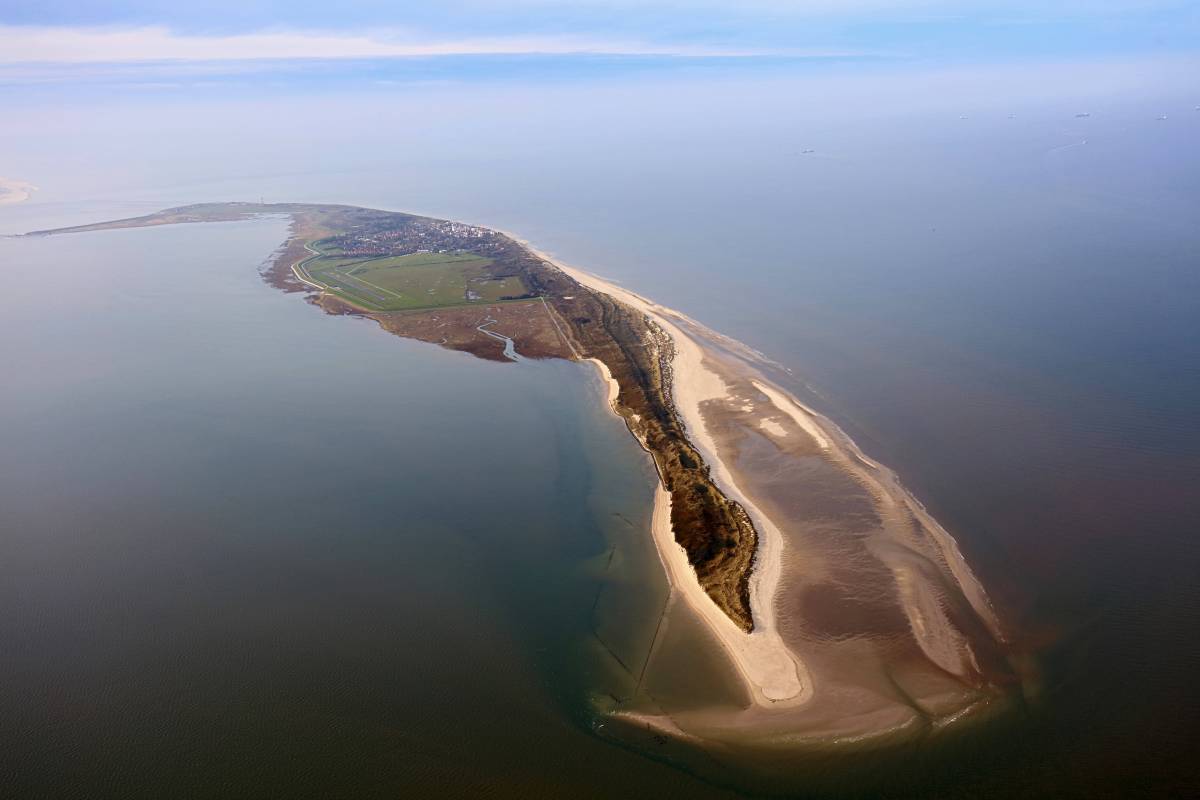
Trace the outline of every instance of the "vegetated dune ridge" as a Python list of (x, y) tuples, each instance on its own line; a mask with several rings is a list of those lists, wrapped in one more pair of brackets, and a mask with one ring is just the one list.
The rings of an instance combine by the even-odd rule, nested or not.
[(662, 508), (671, 502), (666, 491), (656, 493), (655, 540), (674, 587), (718, 636), (756, 702), (742, 710), (712, 709), (626, 714), (637, 723), (728, 745), (790, 747), (902, 739), (1005, 707), (1020, 681), (1007, 660), (1006, 635), (986, 593), (952, 537), (902, 485), (894, 473), (866, 456), (840, 428), (765, 377), (772, 362), (740, 343), (708, 329), (691, 318), (582, 270), (557, 264), (579, 282), (645, 314), (669, 339), (673, 350), (671, 396), (691, 441), (711, 468), (717, 487), (747, 511), (760, 535), (749, 590), (755, 628), (750, 633), (730, 626), (689, 577), (685, 554), (674, 542)]
[[(1019, 683), (1005, 656), (1005, 635), (984, 591), (950, 536), (886, 468), (867, 458), (839, 428), (768, 379), (765, 358), (681, 314), (600, 278), (561, 264), (505, 233), (430, 218), (344, 206), (229, 203), (182, 207), (143, 217), (41, 233), (250, 218), (267, 213), (291, 216), (291, 235), (274, 257), (265, 277), (284, 290), (317, 292), (310, 298), (329, 312), (370, 316), (389, 331), (497, 360), (504, 359), (502, 342), (487, 331), (502, 332), (524, 356), (593, 360), (608, 385), (610, 405), (653, 458), (662, 482), (655, 496), (652, 534), (673, 590), (714, 634), (753, 701), (744, 708), (642, 704), (616, 712), (617, 720), (723, 746), (731, 753), (765, 746), (784, 754), (797, 746), (905, 739), (1002, 706)], [(422, 246), (471, 250), (491, 257), (498, 273), (520, 276), (531, 296), (514, 302), (378, 312), (310, 279), (303, 266), (316, 253), (308, 245), (329, 239), (343, 245), (384, 253), (416, 252)]]

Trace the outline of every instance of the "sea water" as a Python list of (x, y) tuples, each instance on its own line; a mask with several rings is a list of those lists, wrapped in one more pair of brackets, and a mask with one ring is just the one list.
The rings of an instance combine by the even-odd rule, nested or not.
[[(605, 76), (576, 79), (321, 86), (182, 88), (152, 97), (130, 90), (98, 101), (67, 88), (53, 88), (54, 109), (21, 98), (5, 146), (41, 191), (35, 203), (2, 210), (5, 231), (112, 218), (94, 199), (132, 214), (202, 200), (351, 202), (496, 225), (747, 342), (792, 371), (780, 378), (844, 426), (871, 456), (892, 467), (956, 538), (993, 598), (1035, 680), (1024, 711), (1010, 726), (917, 774), (906, 793), (1076, 796), (1196, 787), (1197, 611), (1200, 365), (1200, 225), (1200, 124), (1190, 75), (1046, 69), (970, 71), (960, 81), (888, 68), (855, 78), (803, 73)], [(113, 530), (135, 530), (120, 513), (231, 466), (205, 450), (219, 439), (159, 423), (125, 389), (165, 368), (172, 396), (156, 413), (185, 413), (224, 391), (255, 414), (190, 415), (262, 437), (263, 418), (275, 414), (331, 489), (315, 496), (307, 485), (284, 505), (290, 518), (342, 529), (398, 491), (386, 469), (361, 488), (348, 464), (382, 459), (377, 428), (355, 435), (362, 414), (391, 418), (379, 381), (482, 420), (508, 419), (498, 386), (571, 386), (569, 364), (490, 365), (379, 335), (367, 323), (330, 319), (255, 284), (254, 266), (283, 235), (267, 229), (238, 256), (236, 276), (204, 272), (184, 254), (219, 246), (208, 233), (142, 232), (193, 243), (185, 248), (129, 244), (102, 269), (77, 270), (81, 257), (126, 235), (3, 244), (5, 259), (6, 447), (6, 519), (44, 530), (111, 518)], [(433, 435), (514, 453), (546, 443), (511, 421), (472, 425), (418, 428), (404, 451), (414, 496), (399, 516), (433, 525), (465, 515), (463, 495), (447, 495), (415, 443)], [(188, 317), (205, 312), (262, 321), (272, 307), (276, 351), (223, 378), (202, 367), (210, 342), (231, 320)], [(74, 730), (53, 713), (101, 714), (77, 692), (22, 709), (24, 747)], [(120, 454), (161, 442), (196, 459), (171, 472), (151, 453), (121, 504), (104, 488), (128, 467)], [(26, 540), (22, 553), (46, 566), (53, 555), (116, 571), (129, 551), (59, 546), (47, 535)], [(77, 576), (47, 566), (41, 591), (67, 616), (100, 607)], [(45, 638), (31, 675), (81, 655), (122, 675), (124, 646), (100, 655)], [(455, 456), (453, 478), (492, 487), (515, 470), (500, 459), (484, 469)], [(136, 585), (176, 587), (184, 564), (209, 563), (201, 550), (172, 570), (128, 573)], [(237, 486), (258, 486), (262, 448), (247, 438)], [(178, 287), (209, 275), (222, 301), (191, 304)], [(562, 407), (590, 408), (620, 453), (623, 430), (582, 394)], [(235, 508), (210, 495), (203, 514), (262, 512), (265, 496)], [(197, 508), (171, 502), (154, 528), (179, 527)], [(581, 728), (556, 705), (551, 728), (574, 743)], [(505, 488), (506, 511), (538, 518), (515, 498), (539, 496)], [(119, 382), (102, 377), (105, 363), (129, 351)], [(351, 337), (366, 357), (347, 363), (337, 337)], [(322, 381), (327, 369), (351, 370), (363, 392), (340, 379)], [(434, 391), (458, 381), (480, 404)], [(159, 314), (155, 335), (119, 335)], [(209, 718), (214, 742), (229, 707), (217, 705)], [(607, 538), (598, 533), (585, 552), (604, 560)], [(237, 312), (235, 287), (260, 299)], [(229, 751), (250, 762), (251, 745), (235, 739)], [(525, 642), (508, 645), (517, 658), (538, 658)], [(130, 766), (151, 754), (113, 749)], [(112, 431), (127, 449), (95, 446)], [(300, 645), (287, 640), (281, 652), (294, 665)], [(178, 766), (190, 750), (181, 745), (165, 761)], [(47, 611), (18, 615), (35, 629)], [(154, 263), (124, 273), (142, 252)], [(285, 500), (292, 482), (270, 484)], [(163, 296), (130, 306), (152, 288)]]
[(589, 365), (555, 362), (492, 363), (385, 334), (371, 321), (334, 316), (263, 283), (258, 268), (287, 235), (284, 221), (270, 220), (0, 241), (6, 280), (0, 336), (5, 372), (0, 411), (0, 733), (5, 793), (11, 796), (380, 795), (432, 790), (444, 795), (549, 796), (584, 786), (597, 794), (648, 788), (704, 795), (706, 786), (590, 735), (600, 692), (625, 680), (596, 645), (603, 624), (632, 662), (659, 613), (666, 588), (646, 532), (653, 474), (647, 458), (602, 400), (604, 388)]

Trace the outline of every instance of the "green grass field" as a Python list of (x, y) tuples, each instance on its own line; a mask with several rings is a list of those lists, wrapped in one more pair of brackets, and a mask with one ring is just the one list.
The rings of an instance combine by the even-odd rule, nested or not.
[(495, 278), (490, 271), (492, 260), (467, 252), (435, 253), (420, 253), (403, 256), (378, 258), (354, 258), (330, 252), (315, 245), (323, 254), (303, 262), (303, 268), (314, 281), (327, 287), (330, 291), (359, 306), (381, 311), (428, 308), (495, 302), (504, 297), (520, 296), (528, 291), (518, 276)]

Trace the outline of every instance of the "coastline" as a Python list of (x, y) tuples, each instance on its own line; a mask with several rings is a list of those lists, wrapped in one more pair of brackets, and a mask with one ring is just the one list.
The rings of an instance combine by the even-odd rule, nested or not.
[[(751, 696), (760, 707), (769, 708), (801, 705), (812, 698), (815, 688), (803, 660), (783, 643), (776, 629), (773, 601), (780, 577), (781, 544), (779, 530), (741, 492), (724, 462), (719, 457), (699, 411), (704, 400), (723, 394), (725, 388), (719, 376), (703, 368), (704, 350), (665, 317), (669, 310), (587, 272), (560, 263), (523, 240), (514, 240), (591, 290), (607, 294), (643, 312), (670, 337), (676, 348), (673, 363), (672, 396), (693, 443), (713, 470), (717, 485), (748, 512), (761, 535), (751, 578), (751, 600), (756, 629), (748, 633), (737, 627), (703, 590), (683, 548), (676, 542), (671, 523), (671, 498), (660, 480), (654, 495), (652, 535), (671, 586), (685, 599), (722, 645)], [(601, 377), (609, 383), (610, 406), (616, 397), (617, 385), (605, 367)]]
[[(867, 457), (842, 429), (767, 377), (786, 368), (679, 312), (550, 256), (504, 230), (353, 206), (231, 203), (184, 206), (136, 218), (28, 234), (37, 235), (153, 225), (245, 219), (272, 213), (292, 216), (290, 232), (263, 278), (281, 290), (307, 292), (307, 300), (330, 314), (371, 317), (387, 332), (496, 360), (509, 360), (486, 328), (495, 322), (525, 357), (591, 361), (605, 387), (605, 400), (657, 467), (650, 532), (672, 594), (684, 604), (686, 623), (706, 632), (704, 648), (724, 654), (732, 678), (745, 692), (734, 707), (701, 695), (661, 703), (652, 692), (610, 714), (691, 741), (793, 752), (794, 748), (911, 737), (979, 718), (1000, 707), (1017, 682), (1006, 651), (1007, 638), (986, 594), (952, 537), (903, 486), (894, 472)], [(378, 247), (364, 230), (409, 236), (399, 247), (441, 247), (491, 253), (506, 272), (523, 276), (528, 294), (510, 303), (457, 305), (411, 311), (357, 308), (305, 274), (310, 240), (357, 230), (354, 247)]]
[[(795, 721), (816, 698), (819, 678), (808, 662), (809, 652), (783, 639), (777, 615), (789, 545), (771, 513), (744, 490), (744, 475), (725, 458), (710, 416), (714, 405), (744, 402), (745, 398), (729, 382), (732, 354), (741, 380), (766, 399), (754, 409), (776, 411), (782, 420), (760, 419), (763, 435), (776, 440), (787, 437), (783, 423), (811, 442), (811, 449), (843, 471), (872, 497), (884, 514), (910, 519), (921, 537), (908, 543), (941, 567), (965, 601), (953, 614), (945, 593), (910, 563), (888, 563), (909, 629), (925, 658), (959, 687), (949, 693), (944, 686), (903, 700), (916, 714), (895, 716), (860, 702), (860, 712), (848, 700), (841, 709), (860, 720), (861, 726), (848, 731), (832, 718), (818, 724), (817, 740), (853, 743), (887, 737), (906, 730), (941, 729), (986, 711), (997, 694), (988, 690), (988, 673), (997, 662), (986, 663), (978, 650), (1006, 643), (1007, 637), (988, 596), (951, 535), (900, 482), (895, 473), (866, 456), (837, 425), (764, 376), (753, 364), (767, 360), (741, 343), (708, 330), (685, 315), (584, 270), (568, 265), (508, 232), (499, 231), (592, 291), (606, 294), (646, 315), (674, 344), (670, 398), (684, 423), (689, 439), (711, 468), (714, 484), (748, 513), (760, 535), (750, 578), (754, 631), (746, 632), (733, 623), (702, 588), (683, 548), (675, 540), (671, 528), (670, 496), (661, 483), (655, 489), (652, 534), (668, 580), (722, 646), (758, 710), (757, 724), (743, 714), (694, 716), (689, 727), (708, 731), (702, 738), (742, 740), (749, 726), (762, 724), (768, 738), (791, 738), (777, 723)], [(628, 716), (667, 732), (679, 729), (680, 719), (628, 711)], [(980, 644), (961, 623), (964, 608), (981, 623), (991, 641)], [(826, 699), (812, 714), (818, 718), (843, 701)], [(610, 407), (617, 391), (616, 382), (603, 369), (600, 376), (609, 383)]]
[[(655, 487), (652, 511), (651, 533), (659, 558), (672, 590), (678, 593), (715, 636), (741, 679), (745, 688), (758, 705), (767, 708), (802, 704), (813, 696), (813, 686), (802, 661), (783, 645), (773, 627), (764, 629), (763, 620), (756, 616), (756, 631), (749, 633), (742, 631), (712, 600), (700, 584), (683, 548), (676, 541), (671, 519), (671, 497), (660, 478)], [(606, 384), (609, 408), (616, 414), (614, 407), (619, 389), (616, 381), (603, 363), (596, 359), (587, 359), (596, 366), (601, 380)], [(635, 434), (635, 439), (649, 452), (644, 443)], [(745, 507), (753, 516), (757, 510)], [(773, 577), (778, 578), (777, 563)], [(756, 564), (761, 560), (761, 549)]]

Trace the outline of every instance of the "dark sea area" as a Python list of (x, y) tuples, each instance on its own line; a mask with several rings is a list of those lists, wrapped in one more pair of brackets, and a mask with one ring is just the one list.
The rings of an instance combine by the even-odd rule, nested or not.
[[(902, 762), (833, 760), (811, 796), (1169, 798), (1200, 794), (1200, 223), (1200, 116), (1187, 92), (1006, 94), (884, 97), (847, 84), (830, 99), (807, 81), (781, 80), (743, 92), (735, 82), (593, 86), (585, 103), (564, 85), (413, 90), (391, 104), (382, 90), (320, 98), (340, 111), (369, 108), (382, 123), (421, 111), (427, 126), (351, 130), (321, 119), (297, 136), (285, 132), (301, 98), (264, 111), (243, 98), (199, 99), (169, 122), (141, 113), (131, 97), (124, 117), (90, 118), (81, 99), (43, 144), (23, 143), (23, 178), (52, 187), (30, 205), (0, 209), (3, 232), (110, 218), (187, 202), (226, 200), (349, 202), (492, 225), (687, 314), (777, 360), (791, 389), (837, 421), (874, 458), (890, 466), (956, 539), (997, 606), (1027, 681), (1025, 704), (997, 724), (916, 750)], [(452, 796), (705, 797), (737, 793), (592, 734), (595, 688), (612, 682), (595, 667), (593, 607), (611, 551), (628, 554), (629, 625), (643, 627), (663, 588), (643, 531), (653, 475), (586, 367), (562, 363), (491, 364), (383, 334), (368, 322), (332, 317), (263, 284), (256, 270), (285, 236), (282, 221), (0, 240), (6, 280), (0, 338), (5, 368), (0, 427), (0, 793), (7, 796)], [(69, 146), (127, 180), (70, 179), (50, 148)], [(214, 107), (241, 118), (241, 150), (210, 121)], [(482, 131), (446, 114), (466, 106), (491, 122)], [(190, 161), (169, 160), (186, 128)]]

